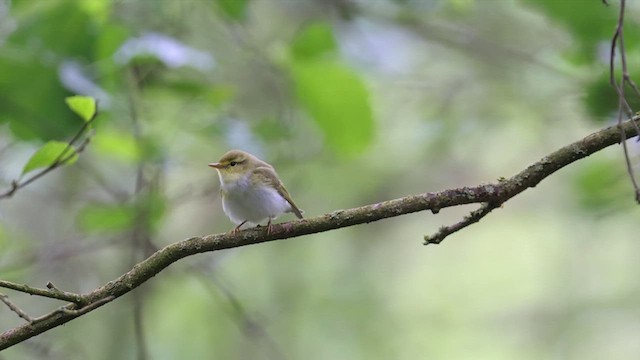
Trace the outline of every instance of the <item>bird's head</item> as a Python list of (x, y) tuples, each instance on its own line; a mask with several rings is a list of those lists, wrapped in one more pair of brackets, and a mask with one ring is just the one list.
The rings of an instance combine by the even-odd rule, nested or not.
[(238, 150), (231, 150), (223, 155), (218, 162), (208, 164), (208, 166), (215, 168), (220, 175), (221, 180), (225, 182), (231, 182), (236, 181), (252, 171), (262, 162), (251, 154)]

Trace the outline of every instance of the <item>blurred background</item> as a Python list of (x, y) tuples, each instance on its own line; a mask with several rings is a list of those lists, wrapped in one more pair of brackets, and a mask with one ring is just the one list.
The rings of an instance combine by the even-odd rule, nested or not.
[[(0, 193), (11, 187), (31, 155), (48, 140), (69, 141), (83, 122), (65, 106), (64, 98), (74, 94), (94, 96), (100, 107), (92, 139), (75, 164), (56, 170), (0, 202), (0, 279), (42, 287), (48, 281), (69, 292), (87, 292), (119, 276), (155, 250), (188, 237), (227, 231), (234, 226), (222, 212), (216, 172), (206, 166), (232, 147), (250, 151), (274, 165), (296, 202), (310, 216), (418, 193), (491, 182), (512, 175), (556, 149), (616, 121), (617, 99), (608, 82), (609, 48), (619, 9), (619, 1), (579, 0), (480, 1), (472, 0), (50, 0), (46, 1), (0, 0)], [(510, 201), (477, 224), (451, 236), (438, 246), (422, 246), (422, 237), (459, 220), (475, 206), (419, 213), (321, 234), (190, 257), (178, 262), (133, 292), (89, 314), (0, 353), (0, 359), (639, 359), (640, 355), (640, 244), (637, 237), (638, 214), (620, 146), (613, 146), (566, 168)], [(625, 41), (631, 76), (640, 75), (639, 2), (627, 3)], [(4, 294), (34, 317), (46, 313), (63, 303), (3, 289)], [(23, 321), (3, 305), (0, 309), (0, 332), (21, 325)], [(629, 141), (634, 166), (637, 162), (637, 144)]]

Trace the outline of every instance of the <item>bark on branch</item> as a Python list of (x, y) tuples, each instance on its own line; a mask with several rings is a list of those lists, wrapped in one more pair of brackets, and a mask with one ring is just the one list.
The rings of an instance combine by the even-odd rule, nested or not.
[(88, 293), (81, 295), (77, 304), (72, 303), (23, 325), (0, 334), (0, 351), (85, 314), (131, 291), (145, 282), (176, 261), (194, 254), (231, 248), (312, 234), (371, 222), (415, 212), (429, 210), (436, 213), (443, 208), (473, 203), (483, 204), (481, 208), (475, 211), (459, 223), (449, 227), (442, 228), (436, 235), (424, 238), (427, 243), (438, 243), (448, 235), (478, 221), (501, 204), (525, 190), (535, 186), (545, 178), (562, 168), (607, 147), (621, 142), (621, 133), (627, 139), (636, 135), (635, 129), (640, 121), (640, 116), (637, 115), (627, 122), (601, 130), (562, 148), (544, 157), (511, 178), (499, 180), (495, 183), (420, 194), (346, 210), (341, 210), (315, 217), (274, 225), (271, 234), (267, 235), (265, 228), (253, 228), (235, 234), (229, 233), (190, 238), (167, 246), (136, 265), (129, 271), (118, 278)]

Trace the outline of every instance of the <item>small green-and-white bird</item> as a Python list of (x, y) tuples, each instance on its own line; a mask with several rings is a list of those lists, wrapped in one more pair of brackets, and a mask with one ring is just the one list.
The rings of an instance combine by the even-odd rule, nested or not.
[(238, 150), (231, 150), (223, 155), (218, 162), (208, 164), (217, 170), (221, 185), (221, 194), (224, 213), (238, 226), (232, 230), (235, 234), (243, 224), (257, 225), (268, 218), (267, 233), (271, 233), (271, 221), (281, 214), (291, 212), (301, 219), (303, 212), (296, 205), (272, 166), (251, 154)]

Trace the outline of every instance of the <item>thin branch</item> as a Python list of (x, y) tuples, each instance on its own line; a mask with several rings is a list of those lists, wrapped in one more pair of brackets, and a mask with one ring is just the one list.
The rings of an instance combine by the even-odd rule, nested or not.
[[(118, 297), (130, 292), (178, 260), (196, 254), (297, 237), (362, 224), (411, 213), (428, 210), (436, 212), (444, 208), (473, 203), (501, 204), (529, 188), (534, 187), (547, 177), (566, 166), (621, 141), (618, 126), (611, 126), (564, 147), (546, 156), (514, 176), (495, 183), (420, 194), (350, 209), (336, 211), (315, 217), (274, 225), (269, 235), (264, 228), (251, 228), (234, 234), (230, 233), (193, 237), (164, 247), (133, 267), (130, 271), (81, 297), (88, 305), (80, 310), (74, 310), (77, 305), (69, 304), (65, 308), (72, 311), (55, 311), (34, 323), (20, 326), (6, 331), (0, 335), (0, 351), (51, 329), (66, 323), (83, 314), (91, 311)], [(636, 115), (633, 119), (623, 123), (621, 128), (629, 135), (640, 120), (640, 115)], [(481, 210), (476, 217), (484, 214)]]
[(15, 313), (21, 318), (25, 320), (30, 323), (33, 321), (31, 317), (25, 312), (18, 307), (17, 305), (13, 304), (5, 294), (0, 293), (0, 301), (2, 301), (9, 309)]
[[(46, 248), (46, 260), (50, 262), (65, 261), (70, 258), (87, 254), (97, 251), (103, 250), (115, 244), (122, 243), (124, 239), (112, 237), (113, 238), (103, 239), (99, 241), (79, 243), (75, 242), (67, 245), (63, 244), (56, 244), (55, 251)], [(26, 253), (11, 257), (11, 261), (0, 267), (0, 273), (5, 273), (13, 271), (19, 271), (30, 268), (34, 264), (42, 260), (42, 255), (38, 253)]]
[(429, 236), (425, 234), (424, 241), (424, 245), (433, 244), (439, 244), (448, 236), (464, 228), (477, 222), (490, 213), (494, 209), (500, 206), (502, 204), (494, 203), (485, 203), (477, 210), (473, 211), (459, 222), (450, 226), (444, 226), (439, 229), (437, 233)]
[[(624, 40), (624, 20), (626, 0), (620, 0), (620, 9), (616, 29), (611, 41), (610, 54), (610, 64), (609, 68), (610, 74), (610, 83), (614, 88), (618, 96), (618, 113), (617, 120), (620, 131), (620, 135), (623, 147), (626, 168), (634, 189), (636, 202), (640, 203), (640, 191), (631, 162), (627, 145), (625, 141), (628, 137), (622, 127), (623, 115), (626, 112), (628, 116), (632, 116), (633, 110), (626, 99), (625, 90), (625, 85), (629, 84), (637, 96), (640, 95), (640, 91), (630, 76), (628, 69), (626, 55)], [(615, 78), (615, 62), (616, 46), (619, 49), (622, 72), (619, 84)], [(637, 124), (634, 124), (635, 135), (640, 135), (640, 129)]]
[(47, 282), (46, 286), (50, 293), (55, 296), (59, 299), (70, 301), (77, 304), (81, 304), (85, 302), (82, 296), (74, 293), (63, 291), (59, 289), (51, 282)]
[(267, 329), (256, 317), (251, 315), (240, 299), (228, 286), (224, 284), (223, 280), (219, 274), (211, 271), (209, 267), (205, 268), (202, 266), (192, 266), (189, 270), (196, 272), (197, 277), (210, 293), (221, 294), (227, 302), (230, 308), (226, 312), (236, 324), (242, 333), (249, 339), (246, 340), (254, 343), (257, 336), (257, 340), (262, 340), (266, 343), (273, 358), (278, 359), (288, 359), (287, 358), (277, 341), (272, 336)]
[[(136, 207), (135, 220), (135, 227), (131, 230), (130, 255), (130, 266), (134, 266), (138, 262), (146, 255), (144, 246), (147, 242), (148, 237), (147, 216), (148, 209), (145, 207)], [(133, 323), (136, 346), (137, 360), (146, 360), (149, 358), (146, 338), (144, 330), (144, 313), (143, 309), (144, 305), (144, 294), (140, 292), (133, 293)], [(137, 96), (141, 90), (141, 82), (134, 67), (128, 73), (128, 82), (130, 89), (127, 96), (133, 131), (136, 147), (142, 149), (141, 138), (142, 134), (141, 125), (138, 116)], [(136, 173), (133, 196), (140, 196), (143, 190), (148, 187), (148, 182), (144, 175), (144, 170), (146, 159), (141, 156), (136, 167)]]
[(79, 309), (75, 309), (76, 305), (72, 303), (61, 307), (54, 311), (50, 313), (37, 318), (32, 319), (31, 323), (35, 326), (39, 323), (44, 322), (53, 318), (57, 316), (63, 315), (68, 317), (72, 319), (85, 314), (105, 304), (114, 300), (116, 298), (113, 296), (109, 296), (104, 298), (97, 300)]
[(105, 178), (93, 165), (86, 162), (84, 163), (77, 163), (76, 166), (82, 171), (90, 177), (95, 183), (97, 185), (115, 201), (123, 202), (129, 199), (130, 195), (125, 191), (121, 189), (113, 187), (109, 184)]
[(24, 284), (20, 284), (7, 281), (3, 280), (0, 280), (0, 287), (5, 288), (11, 289), (17, 291), (29, 294), (71, 302), (81, 304), (86, 302), (82, 295), (77, 294), (60, 290), (55, 287), (51, 282), (47, 284), (48, 289), (44, 289), (32, 287)]
[[(83, 315), (109, 302), (113, 301), (117, 297), (113, 296), (107, 296), (107, 297), (94, 301), (87, 305), (79, 309), (72, 309), (68, 307), (62, 307), (58, 310), (63, 314), (75, 317)], [(35, 318), (34, 321), (38, 321)]]
[(53, 170), (62, 166), (77, 154), (81, 153), (89, 142), (92, 134), (90, 133), (77, 148), (70, 155), (69, 152), (73, 146), (85, 132), (96, 117), (97, 110), (93, 118), (85, 122), (81, 128), (67, 144), (65, 148), (58, 156), (51, 165), (37, 172), (33, 175), (25, 180), (13, 180), (9, 189), (2, 193), (0, 193), (0, 200), (3, 199), (12, 197), (18, 190), (25, 187)]

